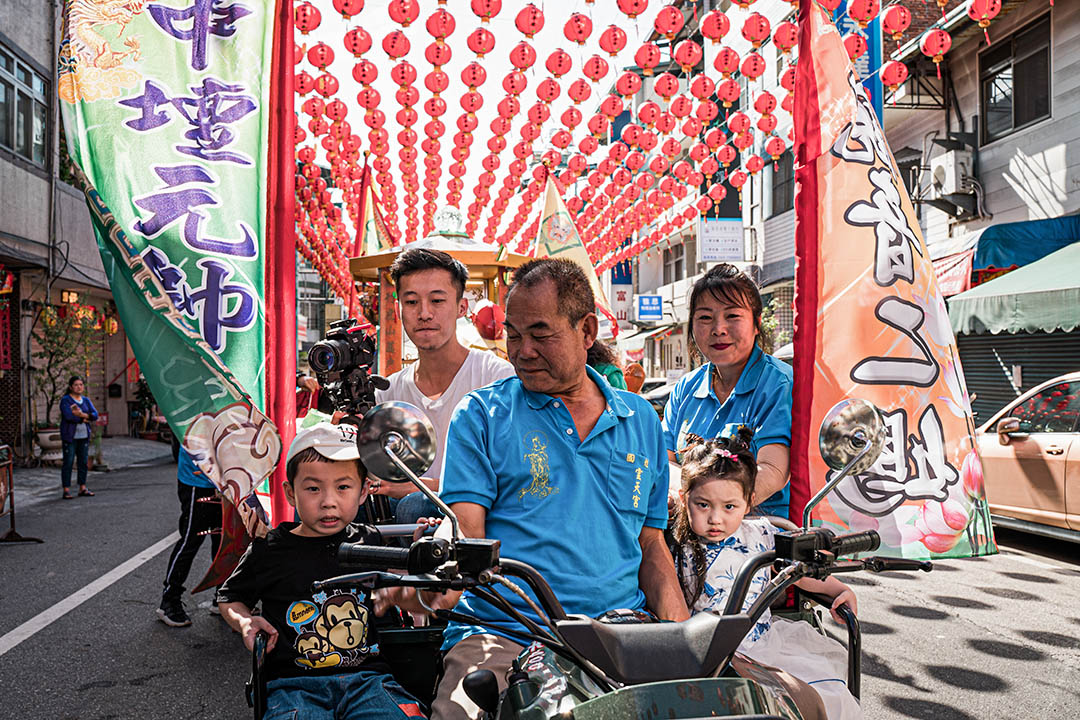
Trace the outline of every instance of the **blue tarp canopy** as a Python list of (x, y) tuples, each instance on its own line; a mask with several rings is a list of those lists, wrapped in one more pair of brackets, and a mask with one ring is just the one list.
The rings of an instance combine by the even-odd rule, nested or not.
[(974, 269), (996, 268), (1023, 267), (1044, 257), (1066, 246), (1080, 241), (1080, 214), (1049, 219), (998, 224), (987, 227), (978, 236), (973, 265)]

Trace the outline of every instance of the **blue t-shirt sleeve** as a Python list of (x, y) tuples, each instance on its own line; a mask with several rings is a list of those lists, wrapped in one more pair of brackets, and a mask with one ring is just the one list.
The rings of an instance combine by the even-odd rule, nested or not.
[(487, 437), (487, 417), (483, 403), (475, 396), (468, 394), (460, 402), (454, 412), (448, 429), (441, 478), (440, 498), (448, 504), (456, 502), (471, 502), (490, 509), (497, 494), (497, 479), (489, 457)]
[(770, 444), (780, 444), (791, 447), (792, 399), (792, 384), (790, 379), (783, 378), (768, 391), (765, 401), (764, 412), (758, 420), (753, 439), (755, 450)]
[(668, 461), (665, 437), (666, 433), (657, 433), (655, 448), (651, 451), (649, 461), (654, 470), (655, 481), (649, 497), (645, 525), (652, 528), (665, 529), (668, 524), (668, 507), (667, 503), (669, 482)]

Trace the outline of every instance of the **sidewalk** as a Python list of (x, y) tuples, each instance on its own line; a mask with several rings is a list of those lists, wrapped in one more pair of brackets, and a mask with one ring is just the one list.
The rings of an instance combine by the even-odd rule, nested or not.
[[(102, 438), (102, 457), (109, 467), (109, 472), (89, 471), (87, 485), (92, 491), (96, 484), (108, 478), (109, 473), (129, 468), (150, 466), (173, 462), (170, 444), (157, 441), (121, 436)], [(59, 498), (61, 493), (60, 466), (46, 466), (34, 468), (20, 468), (16, 466), (14, 470), (14, 488), (16, 512), (23, 511), (43, 501)], [(77, 469), (72, 470), (72, 491), (77, 492)]]

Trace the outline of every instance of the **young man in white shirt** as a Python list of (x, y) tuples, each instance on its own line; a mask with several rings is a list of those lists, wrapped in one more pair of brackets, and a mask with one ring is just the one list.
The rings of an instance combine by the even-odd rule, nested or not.
[[(466, 314), (469, 305), (464, 295), (468, 272), (464, 265), (445, 252), (423, 248), (411, 248), (400, 253), (390, 270), (400, 306), (402, 327), (418, 351), (418, 361), (389, 376), (390, 387), (386, 390), (376, 391), (376, 402), (395, 400), (408, 402), (422, 409), (432, 421), (437, 437), (437, 455), (424, 480), (429, 487), (438, 491), (446, 438), (453, 410), (465, 394), (496, 381), (514, 375), (513, 366), (492, 352), (465, 348), (456, 336), (457, 320)], [(407, 484), (381, 483), (377, 492), (401, 500), (396, 505), (395, 514), (398, 522), (408, 522), (438, 513), (427, 498)]]

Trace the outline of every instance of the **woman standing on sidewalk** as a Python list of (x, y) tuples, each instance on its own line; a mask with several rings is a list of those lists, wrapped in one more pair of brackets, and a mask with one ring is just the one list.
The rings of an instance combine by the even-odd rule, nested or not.
[(84, 382), (79, 376), (72, 376), (69, 381), (67, 394), (63, 396), (60, 402), (61, 418), (60, 432), (63, 445), (63, 461), (61, 473), (63, 492), (63, 499), (72, 499), (71, 488), (71, 475), (73, 463), (77, 460), (77, 476), (80, 496), (94, 496), (86, 484), (88, 468), (88, 450), (90, 434), (90, 424), (98, 418), (98, 412), (89, 398), (83, 396)]

